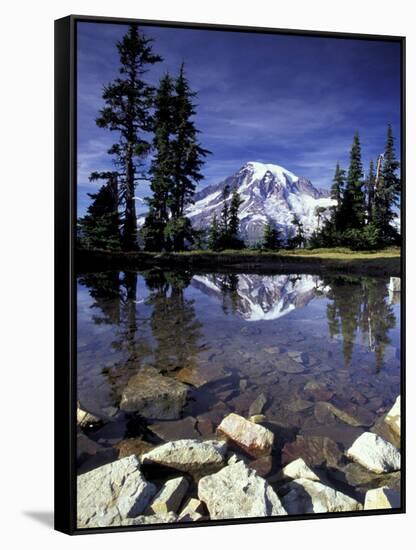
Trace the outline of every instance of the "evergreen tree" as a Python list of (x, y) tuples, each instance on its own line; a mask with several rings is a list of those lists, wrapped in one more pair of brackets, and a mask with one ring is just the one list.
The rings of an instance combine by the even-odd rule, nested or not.
[(366, 183), (367, 201), (367, 217), (368, 223), (372, 223), (374, 204), (374, 199), (376, 178), (373, 159), (370, 162), (369, 171), (367, 177)]
[(280, 232), (276, 227), (274, 223), (269, 220), (265, 227), (263, 236), (263, 240), (262, 247), (269, 250), (277, 250), (281, 247), (281, 243)]
[(216, 214), (214, 214), (209, 231), (208, 242), (208, 246), (210, 250), (215, 250), (213, 251), (219, 250), (220, 246), (220, 238), (221, 234), (218, 219)]
[(154, 102), (155, 110), (153, 117), (153, 128), (154, 132), (153, 147), (155, 152), (150, 169), (150, 189), (153, 194), (145, 199), (150, 208), (146, 217), (142, 232), (145, 248), (147, 250), (161, 251), (165, 245), (164, 231), (169, 220), (169, 211), (168, 207), (169, 197), (173, 183), (173, 167), (172, 138), (174, 131), (174, 121), (173, 123), (175, 105), (174, 92), (174, 83), (170, 75), (166, 74), (161, 80)]
[(299, 248), (305, 245), (305, 240), (303, 224), (298, 216), (294, 214), (291, 222), (294, 227), (295, 233), (288, 241), (289, 248)]
[(220, 216), (220, 235), (221, 241), (225, 241), (227, 239), (229, 228), (228, 229), (229, 223), (229, 203), (230, 187), (227, 183), (224, 187), (222, 195), (223, 205)]
[(120, 249), (120, 239), (118, 205), (118, 197), (117, 174), (112, 172), (95, 173), (91, 173), (90, 180), (106, 179), (107, 183), (103, 184), (97, 193), (89, 193), (88, 196), (92, 199), (92, 203), (88, 207), (86, 215), (78, 221), (78, 238), (81, 246), (87, 248), (112, 249)]
[(331, 199), (338, 201), (333, 210), (333, 214), (331, 218), (331, 221), (334, 227), (335, 231), (340, 231), (346, 224), (346, 220), (342, 218), (343, 208), (343, 203), (345, 188), (345, 171), (340, 166), (338, 161), (336, 168), (331, 188)]
[(239, 232), (240, 222), (238, 214), (240, 206), (243, 202), (239, 193), (235, 189), (232, 194), (230, 203), (229, 212), (228, 233), (227, 237), (228, 243), (229, 248), (242, 248), (245, 244), (238, 238)]
[[(196, 111), (193, 99), (197, 94), (190, 89), (184, 70), (184, 64), (182, 64), (179, 75), (175, 83), (175, 91), (173, 125), (175, 130), (171, 145), (172, 151), (172, 183), (168, 203), (174, 221), (184, 217), (184, 211), (186, 206), (192, 203), (197, 183), (203, 179), (201, 169), (204, 163), (204, 159), (210, 152), (202, 147), (198, 140), (198, 131), (193, 120)], [(182, 233), (174, 237), (174, 250), (182, 249), (184, 245)]]
[(353, 137), (353, 142), (350, 154), (350, 163), (344, 197), (342, 204), (341, 215), (342, 222), (345, 223), (345, 227), (355, 229), (359, 229), (363, 227), (365, 220), (365, 198), (363, 190), (363, 173), (361, 157), (361, 147), (358, 132)]
[(122, 245), (125, 250), (130, 250), (137, 247), (137, 227), (135, 201), (135, 189), (143, 159), (149, 153), (150, 145), (145, 134), (152, 129), (152, 118), (150, 112), (154, 95), (154, 88), (146, 83), (143, 79), (148, 67), (162, 60), (160, 56), (154, 54), (152, 49), (151, 40), (145, 37), (139, 30), (137, 24), (132, 24), (125, 35), (117, 44), (120, 63), (119, 76), (103, 89), (103, 97), (105, 105), (101, 110), (96, 122), (99, 127), (108, 129), (118, 133), (118, 141), (107, 151), (113, 156), (118, 172), (120, 197), (124, 208), (124, 215), (122, 221)]
[(387, 138), (384, 156), (379, 180), (376, 185), (373, 214), (374, 223), (378, 230), (382, 241), (386, 244), (393, 241), (397, 236), (397, 232), (392, 224), (395, 214), (395, 210), (399, 205), (401, 184), (400, 179), (397, 175), (397, 171), (400, 165), (396, 158), (395, 151), (394, 139), (391, 125), (389, 125), (387, 131)]

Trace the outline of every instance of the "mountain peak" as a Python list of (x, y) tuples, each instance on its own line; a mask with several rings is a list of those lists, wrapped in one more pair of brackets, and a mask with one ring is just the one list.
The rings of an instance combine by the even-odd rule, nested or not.
[(284, 236), (290, 237), (294, 230), (292, 222), (294, 215), (298, 216), (304, 226), (305, 234), (309, 235), (317, 228), (316, 207), (328, 208), (335, 203), (327, 194), (318, 189), (306, 178), (297, 176), (292, 172), (277, 164), (249, 161), (232, 175), (217, 184), (208, 186), (195, 194), (195, 203), (187, 208), (186, 214), (191, 220), (194, 227), (201, 228), (208, 227), (214, 215), (220, 216), (224, 201), (223, 190), (227, 184), (231, 190), (238, 192), (242, 200), (239, 212), (241, 236), (247, 243), (255, 243), (261, 241), (265, 225), (270, 221), (277, 225)]
[(298, 180), (299, 178), (294, 174), (285, 168), (279, 165), (275, 164), (258, 162), (259, 161), (250, 161), (245, 164), (241, 170), (247, 169), (251, 171), (254, 179), (261, 179), (268, 173), (269, 173), (276, 178), (281, 181), (285, 181), (286, 177), (293, 182)]

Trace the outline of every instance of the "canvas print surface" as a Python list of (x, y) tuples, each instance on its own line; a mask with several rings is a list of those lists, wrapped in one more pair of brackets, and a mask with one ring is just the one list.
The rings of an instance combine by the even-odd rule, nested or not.
[(400, 208), (401, 198), (401, 45), (399, 41), (174, 27), (78, 21), (76, 30), (77, 112), (77, 528), (213, 523), (219, 521), (397, 509), (401, 504), (401, 348)]

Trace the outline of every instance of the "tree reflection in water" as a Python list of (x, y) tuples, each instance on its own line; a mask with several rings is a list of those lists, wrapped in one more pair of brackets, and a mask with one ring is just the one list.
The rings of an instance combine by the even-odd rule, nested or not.
[(326, 297), (331, 301), (327, 306), (327, 319), (331, 339), (338, 335), (342, 336), (344, 359), (346, 367), (351, 364), (354, 345), (357, 337), (357, 332), (359, 329), (370, 352), (374, 352), (376, 360), (376, 373), (382, 369), (386, 345), (390, 345), (389, 331), (395, 327), (396, 322), (392, 306), (389, 302), (387, 285), (385, 279), (348, 277), (342, 276), (336, 277), (325, 277), (324, 282), (330, 289)]

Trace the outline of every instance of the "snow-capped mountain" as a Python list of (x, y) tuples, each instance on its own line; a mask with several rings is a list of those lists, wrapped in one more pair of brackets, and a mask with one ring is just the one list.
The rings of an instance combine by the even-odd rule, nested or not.
[(336, 203), (326, 193), (314, 187), (310, 181), (303, 177), (299, 177), (281, 166), (256, 162), (248, 162), (234, 174), (218, 184), (211, 185), (196, 193), (194, 198), (195, 202), (187, 209), (186, 213), (195, 228), (208, 227), (214, 214), (220, 215), (223, 204), (223, 190), (226, 184), (230, 186), (231, 191), (237, 190), (243, 201), (239, 212), (241, 233), (241, 237), (250, 243), (258, 242), (262, 238), (265, 224), (270, 220), (274, 222), (284, 235), (290, 236), (293, 229), (292, 220), (295, 213), (303, 224), (307, 236), (318, 226), (318, 218), (316, 214), (316, 207), (328, 208)]
[[(270, 276), (239, 274), (234, 281), (232, 306), (236, 313), (247, 321), (274, 320), (283, 316), (298, 308), (305, 307), (316, 295), (317, 290), (325, 293), (328, 289), (323, 287), (323, 283), (319, 277), (310, 275), (302, 275), (294, 276), (284, 275)], [(209, 275), (196, 275), (192, 278), (191, 285), (208, 296), (212, 296), (219, 301), (227, 300), (227, 289), (231, 290), (225, 278), (227, 276), (216, 274)]]

